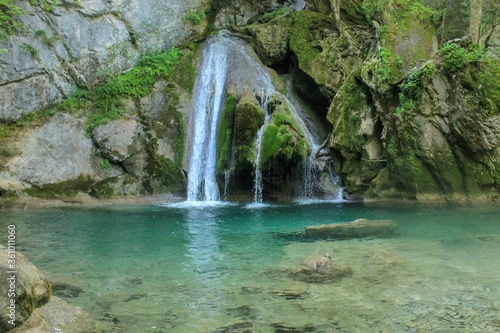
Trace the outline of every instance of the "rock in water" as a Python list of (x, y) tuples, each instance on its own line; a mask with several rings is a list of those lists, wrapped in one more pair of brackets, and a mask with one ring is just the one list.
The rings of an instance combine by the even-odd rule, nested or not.
[(399, 229), (398, 225), (391, 221), (387, 220), (378, 220), (370, 221), (366, 219), (358, 219), (354, 221), (346, 223), (339, 223), (306, 227), (304, 234), (304, 238), (311, 240), (345, 239), (372, 237), (392, 237)]
[(310, 283), (324, 283), (335, 282), (341, 278), (352, 274), (351, 268), (347, 267), (337, 267), (332, 260), (330, 255), (327, 252), (325, 255), (317, 259), (307, 260), (303, 262), (300, 269), (291, 272), (289, 276), (295, 280)]
[[(0, 307), (3, 311), (0, 311), (0, 331), (5, 332), (24, 322), (28, 319), (35, 308), (39, 307), (48, 302), (51, 295), (51, 287), (50, 283), (41, 271), (40, 271), (21, 253), (15, 251), (15, 258), (12, 257), (13, 251), (8, 252), (8, 249), (0, 245)], [(12, 299), (15, 299), (15, 316), (11, 317), (7, 311)], [(9, 298), (10, 290), (15, 290), (16, 295), (15, 298)], [(15, 283), (10, 283), (10, 277), (14, 274), (15, 278)], [(14, 327), (9, 321), (14, 320)], [(8, 260), (16, 260), (14, 264)], [(8, 273), (14, 271), (18, 273)]]

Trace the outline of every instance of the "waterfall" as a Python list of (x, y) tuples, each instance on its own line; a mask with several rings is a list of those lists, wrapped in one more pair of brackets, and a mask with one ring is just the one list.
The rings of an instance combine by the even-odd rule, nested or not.
[[(263, 202), (262, 193), (263, 189), (262, 174), (260, 169), (262, 144), (264, 132), (271, 115), (268, 104), (272, 97), (278, 97), (288, 105), (292, 115), (306, 136), (314, 154), (319, 146), (319, 136), (314, 130), (314, 125), (307, 121), (299, 104), (291, 93), (288, 93), (288, 99), (275, 89), (271, 77), (262, 64), (252, 56), (252, 52), (246, 43), (239, 39), (234, 37), (227, 31), (221, 31), (218, 35), (211, 37), (207, 42), (204, 49), (193, 93), (193, 114), (190, 125), (192, 135), (190, 145), (190, 156), (188, 168), (188, 202), (217, 202), (221, 200), (216, 175), (217, 149), (217, 130), (219, 123), (219, 118), (229, 86), (240, 94), (245, 90), (251, 91), (265, 112), (265, 118), (264, 123), (258, 131), (256, 140), (254, 166), (254, 202), (258, 204)], [(303, 196), (310, 199), (313, 195), (314, 185), (318, 180), (319, 168), (312, 154), (305, 163), (304, 172), (305, 183)], [(234, 168), (234, 160), (229, 169), (224, 172), (224, 197), (227, 197), (228, 186), (231, 173)], [(287, 90), (290, 90), (287, 83)]]
[(260, 169), (261, 153), (262, 139), (265, 128), (268, 122), (270, 117), (269, 113), (267, 109), (267, 105), (266, 105), (265, 112), (265, 118), (264, 123), (261, 127), (257, 133), (257, 137), (255, 151), (256, 149), (256, 155), (254, 163), (255, 163), (254, 180), (254, 203), (263, 203), (262, 189), (263, 191), (262, 184), (262, 173)]
[[(188, 192), (187, 201), (218, 201), (220, 197), (216, 176), (217, 134), (217, 128), (221, 109), (229, 86), (234, 87), (239, 93), (246, 89), (250, 89), (266, 112), (266, 119), (268, 119), (267, 102), (276, 92), (270, 76), (261, 64), (250, 55), (247, 44), (231, 35), (229, 31), (221, 31), (218, 35), (211, 37), (204, 48), (193, 94), (193, 116), (191, 123), (192, 138), (190, 148), (190, 156), (188, 170)], [(227, 195), (227, 185), (230, 175), (230, 170), (225, 175), (225, 182), (224, 195)], [(260, 155), (260, 145), (256, 150), (256, 155)], [(258, 162), (256, 158), (256, 169), (258, 169)]]
[(216, 142), (218, 120), (225, 96), (225, 85), (227, 73), (227, 61), (228, 53), (223, 44), (216, 42), (219, 41), (215, 38), (209, 41), (203, 52), (200, 69), (195, 84), (193, 106), (194, 110), (193, 133), (188, 173), (188, 201), (219, 201), (219, 193), (215, 173), (217, 147)]
[(332, 194), (335, 201), (343, 201), (343, 189), (340, 184), (340, 178), (335, 172), (331, 161), (321, 161), (316, 158), (316, 154), (320, 148), (320, 136), (318, 132), (319, 127), (318, 122), (308, 117), (312, 112), (305, 110), (305, 105), (293, 94), (292, 83), (292, 79), (290, 75), (283, 75), (282, 78), (285, 83), (287, 101), (289, 102), (291, 114), (305, 135), (311, 147), (311, 151), (309, 155), (305, 157), (303, 162), (302, 199), (309, 200), (313, 199), (315, 195), (315, 184), (321, 182), (322, 169), (327, 168), (329, 182), (333, 185), (334, 190)]

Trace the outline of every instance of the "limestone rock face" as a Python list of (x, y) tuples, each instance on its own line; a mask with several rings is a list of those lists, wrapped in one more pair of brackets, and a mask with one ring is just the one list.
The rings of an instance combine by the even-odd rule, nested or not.
[(0, 42), (0, 49), (7, 51), (0, 53), (0, 96), (5, 97), (0, 100), (0, 121), (15, 121), (23, 115), (52, 104), (68, 94), (76, 85), (90, 87), (100, 81), (102, 73), (113, 73), (125, 71), (134, 65), (140, 54), (148, 50), (167, 49), (191, 38), (197, 38), (206, 23), (196, 26), (182, 18), (192, 11), (204, 11), (207, 5), (206, 0), (189, 0), (164, 2), (151, 0), (147, 1), (134, 0), (125, 2), (119, 1), (93, 0), (89, 1), (65, 1), (48, 12), (40, 6), (33, 6), (27, 0), (17, 4), (31, 14), (20, 17), (28, 32)]
[(73, 180), (80, 177), (93, 178), (97, 176), (92, 167), (93, 149), (92, 141), (83, 134), (83, 121), (68, 114), (60, 114), (44, 125), (30, 132), (18, 141), (18, 148), (21, 154), (10, 161), (8, 167), (11, 175), (24, 184), (29, 184), (41, 187), (47, 184), (55, 184)]
[[(15, 283), (16, 298), (15, 325), (17, 326), (27, 320), (30, 316), (35, 308), (39, 307), (48, 302), (51, 295), (51, 286), (45, 275), (36, 268), (22, 253), (15, 252), (15, 270), (17, 271)], [(0, 305), (3, 310), (0, 315), (0, 330), (4, 332), (14, 327), (8, 322), (12, 319), (7, 314), (6, 308), (10, 303), (10, 299), (8, 295), (10, 287), (10, 283), (8, 279), (11, 275), (8, 271), (11, 271), (9, 260), (13, 258), (9, 258), (8, 248), (0, 246), (0, 275), (1, 279), (0, 286), (1, 291), (0, 298)]]

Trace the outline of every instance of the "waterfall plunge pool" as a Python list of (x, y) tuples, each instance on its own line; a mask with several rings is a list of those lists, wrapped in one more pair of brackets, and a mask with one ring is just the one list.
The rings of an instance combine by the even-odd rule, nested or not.
[[(55, 208), (5, 212), (1, 219), (2, 229), (16, 224), (18, 248), (57, 285), (70, 286), (74, 292), (56, 291), (64, 300), (85, 310), (96, 320), (99, 332), (345, 332), (497, 332), (500, 328), (500, 210), (498, 206), (482, 207), (408, 207), (324, 202), (324, 203), (268, 205), (259, 209), (246, 209), (244, 204), (194, 207), (135, 206), (88, 208)], [(359, 218), (392, 220), (400, 226), (400, 234), (391, 238), (373, 238), (336, 241), (302, 242), (286, 236), (305, 230), (305, 226), (352, 221)], [(295, 279), (290, 273), (308, 259), (320, 257), (329, 252), (334, 264), (351, 269), (350, 275), (326, 283), (306, 282)]]

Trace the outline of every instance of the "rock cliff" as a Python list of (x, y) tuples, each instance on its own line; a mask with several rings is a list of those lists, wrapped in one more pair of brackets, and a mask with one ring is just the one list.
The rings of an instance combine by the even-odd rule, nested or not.
[[(500, 184), (500, 108), (498, 60), (464, 39), (448, 43), (438, 50), (431, 10), (417, 2), (402, 0), (320, 0), (296, 1), (217, 0), (161, 1), (134, 1), (67, 0), (57, 4), (39, 1), (15, 1), (16, 5), (27, 12), (18, 18), (24, 28), (0, 42), (0, 197), (4, 202), (24, 195), (48, 198), (72, 198), (81, 193), (99, 198), (160, 193), (184, 193), (193, 82), (202, 42), (211, 28), (229, 28), (251, 44), (263, 63), (281, 74), (290, 74), (293, 91), (311, 107), (311, 117), (319, 120), (330, 135), (322, 135), (326, 151), (342, 181), (348, 196), (354, 198), (438, 200), (498, 200)], [(219, 133), (218, 178), (229, 166), (230, 149), (238, 150), (237, 179), (246, 179), (241, 188), (251, 188), (252, 147), (262, 116), (248, 99), (228, 91)], [(287, 110), (283, 109), (271, 122), (262, 151), (273, 157), (273, 170), (284, 174), (292, 172), (305, 153), (295, 138), (283, 146), (278, 145), (271, 130), (299, 139), (292, 125), (281, 126)], [(276, 191), (283, 192), (293, 175), (280, 178)]]

